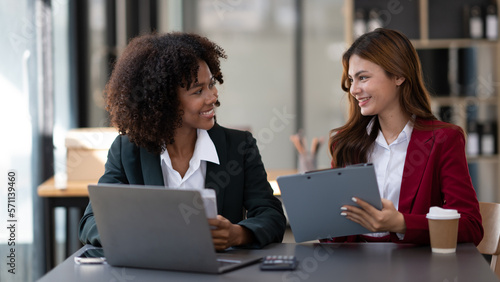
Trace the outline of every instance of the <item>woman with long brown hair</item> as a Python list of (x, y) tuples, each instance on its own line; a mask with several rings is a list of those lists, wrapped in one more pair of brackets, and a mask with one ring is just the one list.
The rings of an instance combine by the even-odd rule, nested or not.
[(478, 202), (469, 174), (465, 152), (465, 138), (463, 130), (458, 126), (438, 121), (431, 111), (429, 94), (423, 83), (421, 67), (416, 51), (406, 36), (397, 31), (386, 29), (378, 29), (360, 36), (343, 55), (342, 89), (348, 93), (349, 109), (349, 116), (346, 124), (331, 131), (329, 147), (332, 158), (332, 167), (342, 167), (353, 164), (369, 162), (373, 163), (382, 200), (383, 209), (379, 210), (362, 200), (362, 195), (354, 195), (353, 202), (360, 206), (344, 205), (339, 212), (348, 219), (358, 223), (374, 233), (332, 239), (336, 241), (367, 241), (382, 242), (387, 241), (428, 244), (430, 240), (426, 215), (432, 205), (450, 209), (456, 209), (460, 214), (458, 242), (472, 242), (477, 245), (481, 241), (483, 234)]

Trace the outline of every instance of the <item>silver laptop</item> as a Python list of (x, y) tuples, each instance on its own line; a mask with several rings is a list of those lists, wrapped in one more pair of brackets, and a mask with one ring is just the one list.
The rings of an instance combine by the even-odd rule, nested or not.
[(158, 186), (107, 184), (89, 185), (89, 195), (106, 259), (109, 265), (208, 273), (222, 273), (259, 261), (260, 257), (248, 257), (248, 250), (238, 249), (230, 249), (223, 253), (216, 253), (213, 243), (202, 199), (199, 191), (193, 190), (176, 190)]
[(341, 205), (356, 205), (351, 199), (355, 196), (361, 198), (380, 210), (382, 206), (373, 164), (362, 164), (336, 169), (331, 169), (284, 176), (278, 176), (277, 181), (281, 192), (281, 196), (296, 243), (300, 242), (351, 235), (370, 233), (367, 229), (341, 215)]

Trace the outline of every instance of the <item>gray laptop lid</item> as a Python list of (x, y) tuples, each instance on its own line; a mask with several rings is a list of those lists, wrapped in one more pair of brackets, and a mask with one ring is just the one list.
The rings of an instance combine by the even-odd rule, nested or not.
[(115, 184), (100, 184), (98, 185), (89, 185), (89, 194), (97, 226), (107, 261), (110, 265), (211, 273), (221, 273), (260, 259), (255, 257), (248, 260), (233, 256), (231, 263), (221, 268), (214, 247), (200, 192), (195, 190), (184, 190), (166, 189), (160, 186), (123, 185)]
[(355, 205), (351, 198), (355, 196), (361, 198), (381, 210), (382, 206), (373, 164), (364, 164), (338, 169), (332, 169), (278, 177), (277, 181), (280, 189), (282, 198), (294, 237), (296, 242), (300, 242), (358, 234), (370, 233), (371, 232), (358, 224), (340, 215), (342, 205)]

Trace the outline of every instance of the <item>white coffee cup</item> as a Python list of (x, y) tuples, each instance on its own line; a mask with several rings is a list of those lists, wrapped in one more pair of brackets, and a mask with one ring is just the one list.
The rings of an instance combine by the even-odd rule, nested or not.
[(432, 252), (437, 253), (454, 253), (456, 249), (458, 234), (458, 226), (460, 215), (457, 210), (451, 209), (444, 209), (440, 207), (431, 207), (428, 214), (426, 216), (428, 220), (429, 224), (429, 230)]

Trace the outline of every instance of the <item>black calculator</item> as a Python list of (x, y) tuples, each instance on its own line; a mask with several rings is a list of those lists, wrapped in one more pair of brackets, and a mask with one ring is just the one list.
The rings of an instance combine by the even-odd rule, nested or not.
[(298, 264), (297, 260), (295, 256), (288, 255), (273, 255), (271, 256), (267, 256), (265, 257), (260, 265), (260, 269), (263, 270), (295, 270)]

